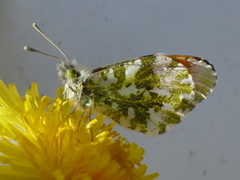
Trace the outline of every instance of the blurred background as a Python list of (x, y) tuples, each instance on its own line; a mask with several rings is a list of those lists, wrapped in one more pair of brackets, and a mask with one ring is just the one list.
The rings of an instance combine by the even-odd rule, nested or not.
[(135, 0), (129, 1), (125, 0), (113, 1), (108, 0), (92, 1), (54, 0), (50, 1), (44, 0), (39, 1), (23, 0), (13, 1), (1, 0), (0, 5), (0, 77), (6, 84), (15, 83), (22, 95), (29, 87), (31, 82), (38, 82), (41, 95), (55, 96), (55, 90), (62, 85), (58, 78), (56, 70), (56, 60), (34, 53), (24, 51), (23, 46), (27, 45), (42, 51), (62, 58), (61, 54), (37, 32), (32, 27), (32, 23), (36, 22), (45, 34), (52, 40), (72, 59), (76, 58), (79, 64), (90, 68), (94, 68), (108, 64), (145, 55), (161, 52), (168, 54), (192, 55), (206, 58), (214, 65), (218, 73), (219, 81), (213, 93), (187, 116), (182, 123), (161, 136), (153, 138), (140, 133), (131, 132), (120, 127), (115, 128), (132, 142), (136, 142), (146, 150), (144, 163), (148, 165), (148, 173), (159, 172), (162, 176), (158, 179), (179, 180), (240, 180), (240, 174), (240, 107), (240, 69), (239, 53), (240, 49), (240, 1), (208, 0), (199, 1), (195, 0), (171, 0), (151, 1)]

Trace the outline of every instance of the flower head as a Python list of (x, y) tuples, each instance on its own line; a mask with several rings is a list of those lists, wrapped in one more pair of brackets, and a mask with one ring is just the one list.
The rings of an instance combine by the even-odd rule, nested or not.
[[(37, 84), (33, 83), (30, 89), (26, 91), (25, 98), (19, 95), (15, 85), (9, 85), (8, 89), (1, 80), (0, 82), (0, 164), (0, 179), (44, 179), (69, 180), (73, 179), (86, 180), (101, 180), (112, 179), (116, 180), (133, 179), (141, 179), (148, 180), (157, 178), (159, 175), (156, 173), (145, 175), (147, 166), (140, 163), (143, 158), (144, 150), (138, 147), (136, 143), (131, 143), (125, 138), (120, 136), (117, 132), (112, 130), (114, 122), (107, 125), (103, 124), (104, 117), (100, 115), (89, 121), (89, 115), (83, 112), (76, 110), (73, 111), (71, 103), (58, 98), (53, 101), (47, 96), (40, 97), (37, 88)], [(62, 93), (62, 89), (58, 89), (58, 94)]]

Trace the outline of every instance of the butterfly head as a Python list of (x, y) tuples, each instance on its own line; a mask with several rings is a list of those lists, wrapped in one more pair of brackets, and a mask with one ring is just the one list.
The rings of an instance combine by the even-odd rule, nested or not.
[(57, 65), (58, 75), (60, 79), (63, 83), (64, 84), (68, 84), (70, 82), (77, 85), (77, 84), (81, 84), (85, 82), (89, 77), (91, 73), (89, 70), (83, 67), (78, 66), (75, 60), (70, 63), (66, 62), (58, 63)]
[(74, 104), (77, 104), (84, 108), (91, 107), (91, 100), (82, 92), (85, 85), (88, 79), (91, 75), (91, 71), (83, 67), (78, 66), (76, 62), (77, 61), (74, 61), (69, 63), (67, 62), (58, 63), (57, 65), (58, 75), (60, 79), (65, 86), (64, 94), (65, 94), (66, 99), (70, 99)]

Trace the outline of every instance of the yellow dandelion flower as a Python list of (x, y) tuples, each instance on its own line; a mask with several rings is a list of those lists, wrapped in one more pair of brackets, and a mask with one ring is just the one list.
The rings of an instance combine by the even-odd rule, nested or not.
[(19, 95), (15, 85), (9, 85), (8, 89), (1, 80), (0, 82), (0, 164), (0, 179), (10, 179), (37, 180), (41, 179), (48, 180), (108, 180), (112, 179), (117, 180), (137, 179), (150, 180), (159, 177), (158, 173), (146, 175), (147, 166), (140, 163), (143, 158), (144, 150), (134, 143), (130, 143), (126, 138), (120, 136), (118, 132), (111, 130), (115, 123), (111, 123), (107, 125), (103, 124), (104, 117), (100, 115), (90, 121), (88, 116), (83, 116), (84, 112), (76, 111), (72, 112), (72, 106), (68, 101), (64, 101), (59, 98), (51, 102), (49, 97), (46, 96), (40, 97), (38, 93), (37, 83), (33, 83), (30, 89), (26, 93), (25, 98)]

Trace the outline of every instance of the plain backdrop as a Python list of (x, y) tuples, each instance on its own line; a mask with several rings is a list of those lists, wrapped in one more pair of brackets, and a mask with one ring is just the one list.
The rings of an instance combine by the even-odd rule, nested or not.
[(136, 142), (147, 151), (143, 162), (148, 165), (148, 173), (159, 172), (162, 176), (158, 179), (171, 180), (240, 180), (240, 174), (240, 81), (240, 0), (181, 0), (164, 0), (158, 1), (150, 0), (146, 1), (140, 0), (102, 0), (82, 1), (64, 0), (60, 1), (54, 0), (50, 1), (44, 0), (39, 1), (23, 0), (14, 1), (0, 0), (0, 77), (6, 84), (15, 83), (22, 95), (29, 87), (31, 82), (38, 82), (40, 94), (55, 97), (55, 89), (62, 86), (58, 78), (56, 70), (56, 60), (37, 54), (23, 51), (23, 46), (27, 45), (47, 53), (61, 57), (59, 52), (31, 27), (33, 21), (72, 59), (76, 58), (79, 64), (92, 68), (141, 56), (160, 52), (171, 54), (193, 55), (203, 57), (210, 61), (216, 67), (219, 81), (213, 93), (209, 95), (208, 99), (199, 104), (179, 125), (161, 136), (153, 138), (140, 133), (131, 132), (120, 127), (115, 128), (132, 142)]

